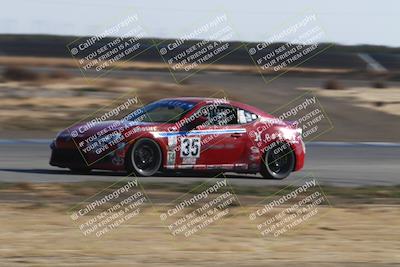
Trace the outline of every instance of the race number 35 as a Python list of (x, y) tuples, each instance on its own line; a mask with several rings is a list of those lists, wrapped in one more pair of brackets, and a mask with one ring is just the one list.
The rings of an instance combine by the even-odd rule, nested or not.
[(200, 152), (201, 148), (200, 138), (196, 137), (192, 137), (190, 138), (186, 137), (182, 137), (181, 140), (181, 149), (180, 156), (183, 157), (196, 157), (196, 158), (200, 156)]

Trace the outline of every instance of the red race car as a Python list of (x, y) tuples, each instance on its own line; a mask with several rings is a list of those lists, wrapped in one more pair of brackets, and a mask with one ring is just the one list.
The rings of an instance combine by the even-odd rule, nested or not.
[(305, 147), (301, 137), (302, 132), (294, 123), (284, 122), (254, 107), (237, 102), (224, 99), (184, 97), (164, 99), (154, 102), (136, 110), (119, 120), (107, 121), (92, 121), (75, 125), (60, 132), (50, 146), (52, 150), (50, 165), (67, 168), (75, 172), (87, 172), (94, 169), (134, 172), (137, 176), (151, 176), (160, 171), (169, 170), (177, 171), (188, 170), (248, 173), (260, 173), (265, 178), (283, 179), (293, 171), (299, 170), (303, 167), (305, 155)]

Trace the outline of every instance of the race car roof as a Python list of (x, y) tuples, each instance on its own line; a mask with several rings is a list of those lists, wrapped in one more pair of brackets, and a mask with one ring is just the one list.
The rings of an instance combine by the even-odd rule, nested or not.
[[(247, 110), (251, 112), (254, 112), (267, 117), (272, 117), (271, 115), (260, 109), (240, 102), (228, 100), (225, 97), (224, 102), (230, 105)], [(205, 102), (206, 103), (215, 103), (216, 101), (220, 101), (223, 99), (219, 98), (198, 97), (178, 97), (174, 98), (170, 98), (162, 99), (163, 100), (177, 100), (195, 103)]]
[(161, 100), (177, 100), (190, 102), (197, 103), (205, 101), (209, 102), (208, 101), (212, 102), (218, 100), (218, 98), (214, 98), (196, 97), (178, 97), (174, 98), (166, 98)]

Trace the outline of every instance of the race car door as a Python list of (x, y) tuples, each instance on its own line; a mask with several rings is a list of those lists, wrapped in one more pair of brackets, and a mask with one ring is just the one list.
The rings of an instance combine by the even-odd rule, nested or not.
[(210, 106), (202, 107), (208, 111), (202, 113), (207, 115), (207, 122), (197, 127), (185, 135), (180, 137), (180, 152), (178, 156), (180, 159), (180, 164), (189, 168), (195, 166), (201, 168), (213, 169), (226, 168), (230, 168), (244, 162), (246, 141), (247, 136), (246, 132), (246, 128), (238, 124), (237, 113), (237, 109), (229, 105)]

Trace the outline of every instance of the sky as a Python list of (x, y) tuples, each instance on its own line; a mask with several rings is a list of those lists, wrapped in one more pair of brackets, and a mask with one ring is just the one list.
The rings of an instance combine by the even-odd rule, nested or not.
[(321, 0), (263, 1), (206, 0), (198, 1), (179, 0), (165, 1), (109, 0), (11, 0), (0, 0), (0, 33), (23, 34), (91, 35), (98, 33), (101, 29), (109, 27), (132, 11), (139, 15), (141, 25), (146, 29), (146, 37), (177, 38), (185, 32), (190, 31), (191, 25), (196, 25), (205, 18), (216, 12), (223, 12), (227, 14), (229, 22), (235, 30), (240, 41), (263, 41), (266, 37), (274, 33), (289, 21), (293, 20), (305, 12), (310, 12), (318, 15), (318, 22), (324, 29), (326, 33), (321, 41), (332, 42), (349, 45), (362, 44), (382, 45), (400, 47), (400, 36), (398, 27), (400, 23), (400, 1), (396, 0), (365, 1), (357, 0), (344, 0), (326, 1)]

